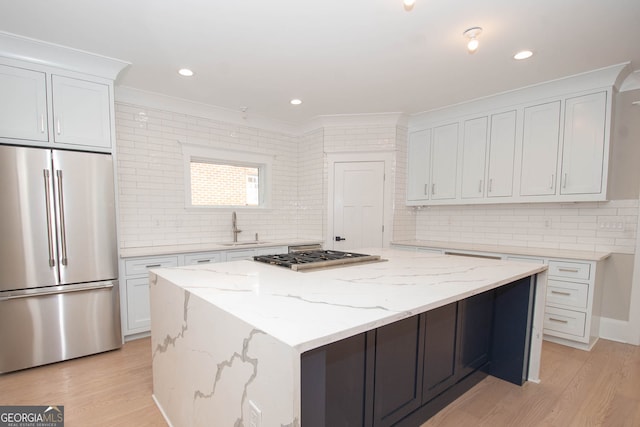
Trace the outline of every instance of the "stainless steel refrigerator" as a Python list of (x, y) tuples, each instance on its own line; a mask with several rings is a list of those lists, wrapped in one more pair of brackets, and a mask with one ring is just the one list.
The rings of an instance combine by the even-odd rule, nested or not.
[(118, 348), (122, 343), (120, 323), (113, 170), (112, 155), (104, 154), (8, 146), (2, 145), (0, 149), (0, 374)]

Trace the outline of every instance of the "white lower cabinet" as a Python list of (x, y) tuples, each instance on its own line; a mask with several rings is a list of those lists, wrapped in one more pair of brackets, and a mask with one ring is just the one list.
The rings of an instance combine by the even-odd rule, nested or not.
[(126, 284), (121, 291), (121, 311), (123, 318), (126, 314), (126, 319), (122, 320), (123, 334), (125, 336), (148, 332), (150, 328), (150, 315), (148, 271), (153, 268), (170, 267), (174, 267), (178, 266), (178, 255), (173, 256), (166, 256), (135, 258), (128, 259), (124, 261), (124, 270), (125, 278), (119, 282)]
[(150, 269), (195, 265), (250, 259), (257, 255), (267, 255), (288, 252), (288, 246), (271, 246), (257, 248), (223, 251), (216, 251), (145, 257), (128, 258), (122, 261), (120, 270), (124, 275), (119, 282), (126, 284), (121, 290), (121, 310), (123, 334), (125, 337), (134, 337), (148, 335), (151, 326), (150, 320), (149, 283), (148, 273)]

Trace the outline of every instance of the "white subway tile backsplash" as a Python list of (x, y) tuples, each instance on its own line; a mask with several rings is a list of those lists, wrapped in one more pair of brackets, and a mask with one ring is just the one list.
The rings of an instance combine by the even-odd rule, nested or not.
[(625, 253), (634, 253), (638, 213), (638, 200), (619, 200), (607, 202), (534, 204), (495, 205), (433, 206), (426, 208), (415, 208), (416, 220), (416, 239), (479, 243), (491, 241), (504, 245), (583, 250), (590, 251), (605, 251)]

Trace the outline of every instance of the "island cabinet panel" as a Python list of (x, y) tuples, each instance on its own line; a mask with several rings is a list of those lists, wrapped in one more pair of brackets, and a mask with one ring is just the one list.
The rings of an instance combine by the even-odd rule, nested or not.
[(463, 300), (458, 303), (458, 346), (456, 364), (456, 381), (465, 377), (474, 371), (483, 367), (488, 363), (490, 355), (493, 323), (495, 291), (489, 291)]
[(390, 426), (418, 408), (422, 403), (422, 376), (424, 353), (424, 314), (408, 318), (377, 329), (375, 345), (374, 394), (374, 427)]
[(456, 365), (456, 360), (455, 356), (456, 346), (457, 313), (458, 303), (452, 303), (425, 313), (424, 367), (423, 376), (423, 389), (422, 402), (426, 403), (453, 385), (455, 381)]
[(529, 354), (531, 339), (531, 330), (535, 284), (531, 278), (527, 277), (497, 289), (495, 293), (495, 302), (493, 332), (490, 361), (491, 359), (490, 375), (518, 385), (523, 385), (528, 376)]
[(301, 357), (301, 407), (302, 427), (328, 426), (413, 426), (421, 424), (489, 374), (521, 386), (527, 378), (535, 283), (533, 277), (526, 277), (512, 283), (476, 295), (304, 353)]
[(369, 394), (364, 389), (369, 385), (366, 376), (367, 337), (371, 346), (374, 340), (374, 335), (364, 333), (305, 353), (301, 359), (301, 401), (302, 423), (305, 427), (344, 426), (360, 426), (371, 425), (370, 419), (365, 419), (365, 405), (365, 399)]

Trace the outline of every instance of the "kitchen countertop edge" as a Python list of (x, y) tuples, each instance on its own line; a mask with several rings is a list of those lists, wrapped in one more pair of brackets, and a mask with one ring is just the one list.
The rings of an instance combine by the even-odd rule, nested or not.
[(283, 240), (270, 240), (267, 242), (259, 242), (254, 244), (242, 242), (243, 244), (235, 246), (229, 244), (219, 243), (208, 243), (186, 244), (137, 247), (120, 248), (120, 255), (122, 259), (153, 256), (160, 256), (192, 253), (205, 252), (226, 251), (248, 249), (263, 248), (278, 246), (289, 246), (319, 244), (324, 242), (320, 240), (308, 239), (285, 239)]
[(499, 245), (480, 244), (457, 242), (434, 241), (420, 240), (405, 240), (403, 241), (393, 241), (391, 245), (402, 246), (407, 246), (456, 250), (465, 251), (506, 254), (518, 256), (532, 256), (544, 258), (558, 258), (595, 261), (602, 261), (610, 256), (611, 252), (603, 252), (542, 248)]

